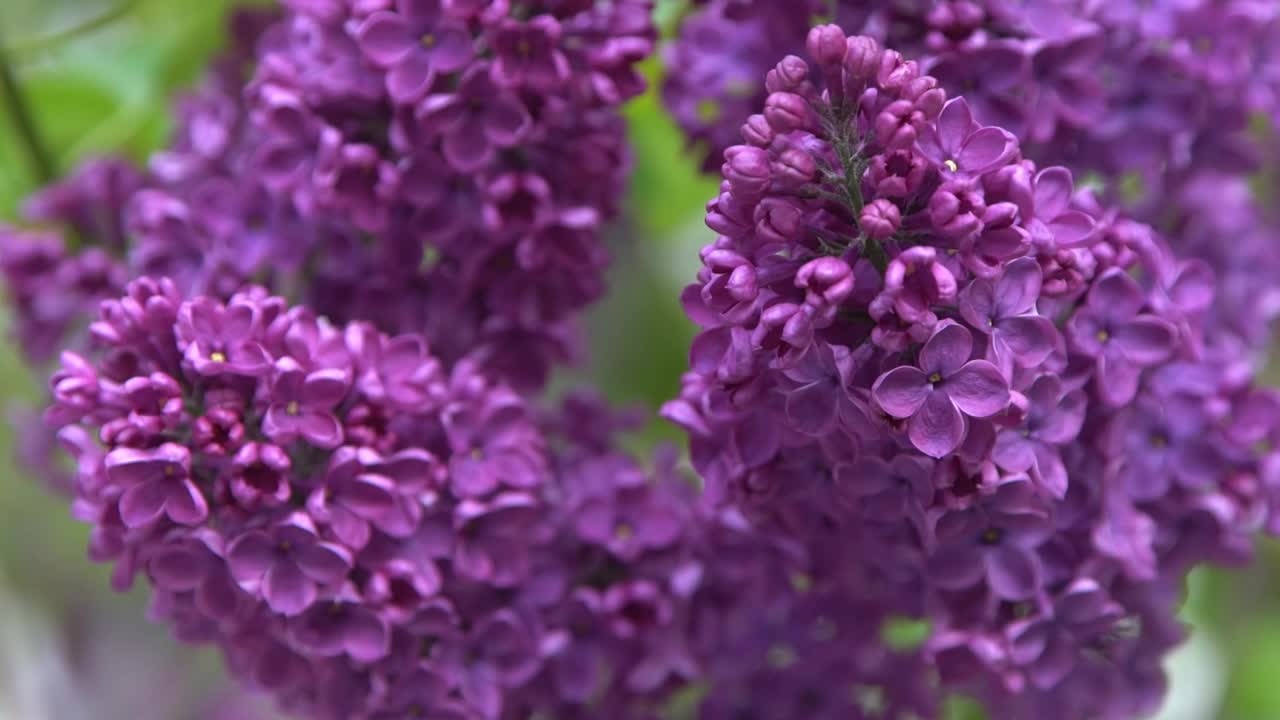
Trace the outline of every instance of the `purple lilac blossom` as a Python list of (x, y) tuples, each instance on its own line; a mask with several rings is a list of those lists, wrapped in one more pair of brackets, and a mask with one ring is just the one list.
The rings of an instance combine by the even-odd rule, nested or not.
[[(847, 0), (820, 2), (707, 0), (681, 21), (676, 37), (664, 49), (663, 99), (710, 172), (714, 171), (724, 150), (742, 141), (739, 129), (774, 90), (758, 83), (778, 57), (806, 48), (807, 17), (824, 16), (851, 34), (864, 34), (918, 59), (949, 93), (965, 95), (973, 115), (939, 120), (939, 133), (922, 138), (923, 157), (953, 174), (966, 172), (957, 153), (968, 148), (967, 163), (995, 156), (1001, 144), (993, 127), (983, 138), (977, 124), (993, 124), (1023, 136), (1022, 154), (1038, 163), (1063, 166), (1099, 185), (1110, 202), (1123, 206), (1131, 217), (1153, 225), (1182, 257), (1205, 259), (1218, 275), (1220, 289), (1212, 310), (1209, 341), (1230, 346), (1244, 344), (1258, 363), (1267, 346), (1269, 320), (1277, 315), (1275, 276), (1280, 275), (1280, 221), (1265, 200), (1247, 190), (1249, 179), (1277, 157), (1275, 132), (1258, 132), (1256, 118), (1280, 118), (1275, 38), (1280, 36), (1280, 13), (1275, 6), (1244, 0), (1013, 2), (1009, 0), (945, 0), (935, 3)], [(1037, 224), (1055, 222), (1047, 208), (1033, 214), (1023, 204), (1026, 228), (1038, 236)], [(830, 41), (814, 37), (807, 45), (820, 66)], [(882, 175), (892, 156), (873, 159), (873, 172)], [(1219, 238), (1237, 237), (1227, 251)]]
[[(742, 143), (725, 150), (721, 191), (708, 205), (707, 223), (717, 236), (702, 252), (703, 268), (681, 299), (698, 327), (681, 393), (663, 412), (689, 433), (692, 459), (714, 506), (739, 510), (760, 531), (796, 544), (815, 565), (806, 585), (858, 589), (837, 598), (928, 623), (924, 643), (903, 657), (936, 670), (942, 689), (979, 696), (994, 717), (1042, 716), (1128, 718), (1152, 711), (1164, 691), (1161, 658), (1182, 639), (1170, 592), (1197, 563), (1241, 563), (1271, 510), (1273, 451), (1256, 440), (1274, 431), (1273, 392), (1255, 388), (1250, 364), (1209, 334), (1215, 280), (1203, 263), (1180, 261), (1157, 231), (1112, 211), (1091, 190), (1077, 189), (1067, 168), (1036, 166), (1009, 128), (980, 127), (963, 98), (948, 100), (938, 81), (896, 52), (828, 25), (809, 33), (812, 64), (790, 55), (767, 74), (764, 113), (745, 120)], [(857, 717), (829, 687), (874, 686), (878, 706), (911, 707), (913, 689), (875, 676), (870, 666), (834, 666), (821, 689), (809, 688), (804, 710), (769, 710), (763, 717)], [(784, 686), (787, 668), (818, 660), (790, 645), (774, 652), (770, 687)], [(708, 713), (726, 717), (764, 701), (757, 693), (719, 699), (713, 686)]]

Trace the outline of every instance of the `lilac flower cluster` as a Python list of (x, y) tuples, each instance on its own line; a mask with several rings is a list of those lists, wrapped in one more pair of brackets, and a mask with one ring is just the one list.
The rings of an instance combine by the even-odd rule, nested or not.
[[(812, 63), (789, 55), (768, 72), (763, 110), (741, 126), (744, 143), (725, 150), (720, 195), (708, 204), (707, 224), (719, 237), (702, 251), (703, 269), (682, 297), (688, 314), (700, 327), (681, 394), (663, 413), (689, 431), (692, 456), (712, 502), (741, 509), (759, 529), (794, 540), (819, 560), (849, 547), (815, 579), (840, 589), (841, 602), (883, 608), (930, 623), (931, 633), (916, 657), (938, 672), (942, 687), (983, 697), (996, 717), (1127, 718), (1151, 711), (1163, 693), (1162, 657), (1182, 637), (1175, 613), (1181, 581), (1197, 562), (1242, 562), (1275, 494), (1274, 453), (1262, 439), (1275, 432), (1274, 393), (1253, 388), (1249, 360), (1205, 341), (1216, 287), (1204, 261), (1178, 259), (1153, 229), (1108, 211), (1064, 166), (1037, 167), (1011, 131), (976, 121), (965, 97), (948, 100), (939, 80), (874, 40), (825, 25), (811, 30), (806, 43)], [(910, 708), (910, 688), (884, 687), (854, 666), (842, 682), (879, 687), (880, 701)]]
[[(1274, 156), (1274, 136), (1256, 132), (1256, 118), (1280, 119), (1276, 41), (1280, 34), (1280, 14), (1274, 6), (1249, 0), (1012, 2), (1005, 0), (949, 0), (933, 3), (871, 2), (754, 2), (707, 0), (682, 25), (678, 39), (667, 48), (664, 97), (680, 125), (706, 155), (706, 169), (713, 171), (725, 149), (740, 142), (739, 125), (766, 99), (757, 82), (775, 58), (802, 49), (809, 17), (826, 16), (849, 32), (865, 34), (914, 57), (948, 92), (965, 95), (977, 120), (1006, 128), (1024, 139), (1023, 154), (1043, 164), (1063, 164), (1092, 184), (1100, 184), (1110, 202), (1122, 204), (1132, 217), (1155, 226), (1181, 255), (1209, 261), (1224, 289), (1213, 309), (1213, 341), (1259, 353), (1269, 339), (1268, 324), (1278, 310), (1274, 278), (1280, 270), (1280, 221), (1249, 192), (1249, 176), (1259, 171), (1258, 159)], [(1227, 252), (1217, 237), (1238, 237)]]

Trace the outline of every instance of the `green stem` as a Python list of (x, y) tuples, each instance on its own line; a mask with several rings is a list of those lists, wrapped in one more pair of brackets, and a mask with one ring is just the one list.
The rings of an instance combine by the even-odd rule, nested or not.
[(10, 117), (26, 154), (36, 181), (42, 185), (50, 183), (56, 178), (54, 165), (31, 114), (29, 106), (19, 84), (8, 54), (0, 45), (0, 101)]

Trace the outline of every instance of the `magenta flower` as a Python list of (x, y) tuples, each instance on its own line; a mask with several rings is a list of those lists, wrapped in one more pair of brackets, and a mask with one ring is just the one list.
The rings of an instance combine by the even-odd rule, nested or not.
[(396, 0), (396, 12), (380, 11), (369, 15), (358, 28), (356, 38), (361, 50), (373, 63), (388, 70), (386, 77), (387, 92), (395, 102), (405, 104), (417, 101), (427, 93), (438, 74), (455, 72), (465, 67), (474, 57), (473, 39), (465, 24), (445, 17), (441, 11), (440, 0)]
[(373, 524), (396, 508), (396, 490), (394, 482), (389, 478), (365, 472), (358, 449), (351, 447), (342, 447), (333, 453), (323, 484), (313, 490), (307, 501), (308, 510), (316, 520), (327, 526), (344, 545), (359, 550), (369, 543)]
[(271, 359), (255, 335), (259, 329), (256, 309), (248, 303), (239, 302), (223, 305), (209, 298), (200, 298), (183, 305), (178, 318), (177, 333), (185, 360), (201, 375), (216, 375), (225, 372), (253, 376), (264, 374), (270, 369)]
[(954, 451), (964, 440), (968, 425), (967, 418), (986, 418), (1004, 410), (1011, 400), (1007, 381), (994, 365), (984, 360), (970, 360), (974, 344), (969, 330), (953, 321), (943, 321), (921, 350), (918, 366), (900, 366), (881, 375), (872, 387), (872, 396), (880, 407), (891, 416), (907, 420), (908, 436), (915, 447), (931, 457), (940, 458)]
[(341, 369), (327, 368), (308, 373), (293, 359), (286, 357), (276, 362), (276, 377), (271, 387), (271, 402), (263, 419), (263, 432), (276, 443), (286, 444), (299, 437), (321, 448), (334, 448), (342, 442), (343, 431), (334, 411), (346, 396), (350, 385), (350, 374)]
[(145, 526), (165, 516), (177, 524), (194, 525), (202, 522), (208, 517), (209, 509), (206, 499), (191, 477), (191, 457), (188, 448), (171, 443), (167, 443), (151, 450), (118, 448), (107, 454), (103, 463), (108, 481), (123, 488), (119, 503), (119, 514), (126, 526), (133, 528)]
[(1067, 323), (1066, 334), (1073, 350), (1095, 360), (1095, 385), (1103, 400), (1113, 406), (1125, 405), (1134, 398), (1143, 369), (1166, 360), (1174, 353), (1177, 340), (1176, 328), (1167, 321), (1154, 315), (1141, 313), (1145, 301), (1141, 289), (1133, 278), (1119, 268), (1112, 268), (1094, 283), (1085, 302)]
[(1033, 244), (1043, 252), (1051, 252), (1058, 248), (1074, 248), (1088, 245), (1094, 238), (1096, 226), (1095, 220), (1087, 214), (1070, 206), (1075, 184), (1069, 169), (1055, 166), (1042, 169), (1032, 178), (1022, 167), (1012, 168), (1010, 190), (1014, 201), (1018, 204)]
[(245, 591), (260, 595), (274, 611), (289, 616), (297, 615), (315, 603), (319, 588), (338, 585), (352, 567), (352, 557), (347, 550), (335, 544), (322, 541), (312, 521), (305, 513), (297, 512), (265, 530), (251, 530), (235, 539), (227, 548), (227, 562), (233, 576)]
[(530, 130), (532, 121), (523, 103), (515, 94), (497, 87), (492, 81), (488, 67), (477, 63), (462, 76), (454, 93), (428, 95), (418, 106), (416, 116), (419, 124), (426, 132), (443, 136), (442, 151), (449, 164), (459, 172), (470, 173), (481, 169), (491, 162), (498, 149), (510, 147), (521, 141)]

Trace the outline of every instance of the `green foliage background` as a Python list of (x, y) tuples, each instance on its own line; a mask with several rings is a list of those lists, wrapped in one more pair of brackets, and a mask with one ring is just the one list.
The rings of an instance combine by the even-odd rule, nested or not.
[[(140, 160), (164, 142), (171, 126), (169, 110), (173, 95), (197, 80), (204, 61), (224, 40), (222, 18), (233, 0), (0, 0), (0, 45), (15, 67), (26, 100), (58, 172), (65, 172), (86, 156), (113, 151)], [(675, 299), (684, 280), (693, 276), (697, 249), (710, 234), (701, 224), (701, 207), (716, 192), (717, 182), (700, 175), (652, 91), (626, 107), (636, 159), (626, 218), (610, 237), (615, 255), (611, 295), (590, 316), (591, 353), (585, 368), (565, 373), (558, 386), (589, 379), (599, 384), (613, 400), (655, 407), (676, 392), (692, 332)], [(1186, 618), (1195, 624), (1197, 641), (1175, 660), (1174, 694), (1164, 717), (1185, 720), (1270, 720), (1280, 717), (1280, 612), (1280, 552), (1263, 547), (1258, 566), (1242, 572), (1199, 572), (1190, 583)], [(0, 586), (55, 617), (87, 606), (106, 613), (143, 614), (145, 593), (114, 595), (108, 589), (108, 568), (92, 565), (83, 557), (88, 530), (71, 519), (65, 503), (13, 469), (11, 422), (0, 433)], [(7, 108), (0, 106), (0, 220), (12, 220), (23, 197), (38, 185)], [(35, 382), (21, 366), (11, 344), (0, 344), (0, 403), (10, 406), (36, 399)], [(638, 443), (678, 439), (677, 432), (656, 420)], [(677, 0), (661, 2), (658, 17), (668, 27), (680, 10)], [(163, 628), (141, 629), (151, 644), (163, 637)], [(956, 703), (955, 717), (977, 717), (961, 703)], [(216, 663), (206, 656), (198, 666), (215, 673)], [(659, 75), (656, 63), (649, 65), (651, 78)], [(1213, 689), (1217, 678), (1225, 684), (1221, 693)]]

